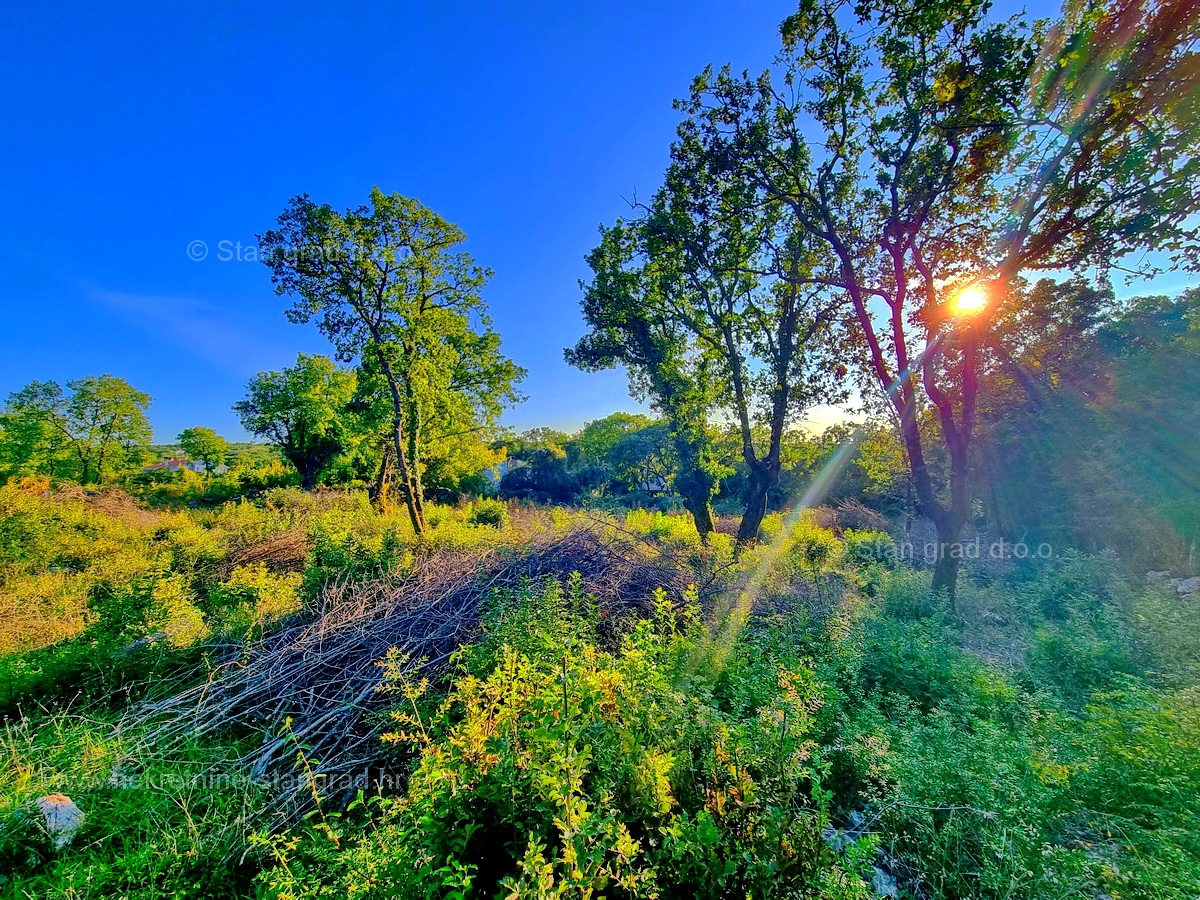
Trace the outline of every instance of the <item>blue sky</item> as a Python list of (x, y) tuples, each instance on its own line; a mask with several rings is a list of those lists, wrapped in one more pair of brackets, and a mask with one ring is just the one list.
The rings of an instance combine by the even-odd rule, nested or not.
[[(2, 4), (0, 71), (0, 192), (6, 207), (0, 226), (0, 400), (30, 380), (113, 373), (151, 394), (156, 439), (168, 441), (184, 427), (207, 424), (232, 437), (244, 437), (230, 410), (251, 374), (288, 365), (298, 352), (327, 352), (315, 330), (287, 323), (263, 265), (235, 259), (298, 192), (342, 208), (364, 202), (372, 185), (416, 197), (467, 231), (470, 251), (497, 274), (486, 295), (508, 354), (530, 371), (524, 389), (530, 400), (505, 418), (516, 428), (574, 425), (632, 405), (622, 373), (584, 374), (565, 366), (561, 350), (582, 334), (578, 283), (599, 225), (627, 211), (626, 200), (657, 187), (677, 119), (671, 103), (709, 61), (761, 69), (777, 49), (777, 23), (792, 10), (791, 2), (638, 2), (474, 4), (256, 3)], [(203, 241), (210, 251), (202, 262), (188, 258), (191, 241)]]

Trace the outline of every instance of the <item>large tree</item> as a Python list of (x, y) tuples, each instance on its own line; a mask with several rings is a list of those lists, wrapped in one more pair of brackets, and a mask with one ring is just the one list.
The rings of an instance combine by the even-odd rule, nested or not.
[(299, 354), (296, 365), (279, 371), (261, 372), (249, 381), (246, 398), (232, 407), (247, 431), (276, 445), (300, 475), (303, 488), (310, 491), (343, 448), (346, 440), (345, 414), (355, 390), (355, 373), (337, 367), (327, 356)]
[(641, 263), (641, 235), (636, 223), (617, 222), (613, 227), (601, 229), (601, 242), (586, 258), (595, 275), (584, 288), (583, 313), (592, 331), (564, 353), (567, 362), (588, 372), (624, 365), (629, 373), (631, 393), (638, 399), (650, 399), (666, 419), (680, 464), (675, 485), (703, 540), (715, 530), (710, 504), (725, 471), (709, 437), (707, 420), (716, 388), (705, 361), (688, 352), (689, 338), (686, 328), (676, 318), (662, 314), (665, 307), (657, 280)]
[[(1113, 263), (1140, 247), (1185, 252), (1188, 218), (1196, 209), (1195, 158), (1196, 18), (1187, 3), (1070, 3), (1064, 21), (1046, 36), (1017, 22), (990, 22), (986, 0), (887, 3), (804, 0), (783, 26), (784, 51), (776, 71), (753, 77), (707, 71), (697, 82), (685, 108), (692, 129), (709, 154), (766, 200), (784, 204), (795, 227), (822, 249), (828, 291), (845, 297), (854, 310), (866, 376), (885, 392), (899, 421), (920, 511), (932, 519), (943, 547), (934, 573), (934, 587), (952, 594), (958, 574), (957, 542), (969, 514), (971, 449), (977, 422), (979, 348), (1014, 279), (1025, 269)], [(939, 442), (949, 461), (944, 478), (929, 464)], [(934, 427), (921, 427), (932, 410)]]
[[(463, 392), (449, 392), (433, 405), (419, 443), (422, 493), (449, 496), (482, 484), (483, 473), (502, 459), (501, 453), (491, 447), (492, 427), (499, 411), (482, 414)], [(352, 406), (351, 428), (358, 441), (354, 451), (360, 466), (366, 466), (373, 475), (371, 498), (383, 506), (388, 505), (396, 473), (393, 428), (394, 413), (389, 388), (370, 358), (357, 369), (358, 385)]]
[[(704, 378), (709, 410), (734, 423), (741, 439), (741, 455), (749, 471), (738, 538), (743, 545), (756, 541), (770, 490), (780, 481), (783, 436), (813, 403), (839, 398), (838, 376), (846, 373), (830, 351), (841, 300), (827, 295), (810, 239), (790, 226), (781, 205), (736, 176), (704, 140), (693, 122), (684, 123), (674, 147), (664, 186), (642, 210), (642, 215), (604, 234), (604, 242), (623, 236), (624, 252), (606, 252), (605, 244), (588, 259), (597, 275), (585, 296), (584, 314), (593, 331), (568, 357), (594, 366), (619, 362), (646, 370), (642, 377), (657, 405), (667, 411), (673, 401), (663, 393), (674, 389), (660, 374), (687, 366)], [(668, 327), (677, 343), (669, 355), (638, 359), (628, 351), (640, 329)]]
[(146, 413), (152, 398), (114, 375), (82, 378), (67, 382), (66, 390), (55, 381), (33, 382), (9, 396), (4, 415), (4, 431), (11, 468), (73, 478), (82, 484), (103, 482), (140, 461), (151, 440), (152, 432)]
[(343, 362), (358, 360), (376, 371), (385, 384), (392, 414), (390, 431), (400, 487), (415, 532), (426, 531), (422, 478), (431, 442), (450, 438), (440, 430), (453, 422), (453, 430), (481, 432), (495, 423), (501, 410), (518, 399), (515, 387), (525, 372), (501, 354), (499, 336), (491, 327), (480, 292), (491, 275), (462, 250), (464, 232), (415, 200), (373, 189), (369, 204), (340, 213), (305, 196), (295, 197), (278, 219), (278, 227), (259, 236), (277, 293), (294, 298), (287, 317), (298, 324), (315, 319)]

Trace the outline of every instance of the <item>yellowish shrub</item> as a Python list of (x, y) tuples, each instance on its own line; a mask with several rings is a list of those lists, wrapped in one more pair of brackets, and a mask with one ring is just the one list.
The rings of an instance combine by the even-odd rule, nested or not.
[(234, 627), (253, 627), (295, 611), (300, 607), (298, 591), (304, 577), (298, 573), (274, 574), (262, 563), (235, 567), (228, 579), (213, 589), (210, 595), (214, 605), (228, 608), (223, 617), (225, 624)]
[(86, 626), (88, 592), (93, 579), (87, 576), (60, 572), (45, 572), (14, 578), (0, 589), (0, 655), (44, 646), (72, 636)]
[(185, 576), (169, 575), (155, 581), (151, 590), (152, 603), (146, 618), (146, 629), (148, 633), (163, 633), (170, 644), (178, 647), (187, 646), (206, 637), (209, 632), (203, 613), (195, 604)]

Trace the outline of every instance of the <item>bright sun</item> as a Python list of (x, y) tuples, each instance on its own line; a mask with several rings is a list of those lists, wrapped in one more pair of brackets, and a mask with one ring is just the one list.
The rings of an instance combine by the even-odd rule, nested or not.
[(957, 315), (973, 315), (983, 310), (987, 303), (987, 295), (983, 288), (977, 285), (973, 285), (966, 288), (958, 294), (954, 301), (954, 310)]

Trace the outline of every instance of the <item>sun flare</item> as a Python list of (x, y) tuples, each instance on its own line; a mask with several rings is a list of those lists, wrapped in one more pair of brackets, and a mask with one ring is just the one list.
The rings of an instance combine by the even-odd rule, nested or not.
[(985, 291), (981, 286), (973, 285), (961, 291), (955, 298), (953, 304), (954, 313), (958, 315), (969, 316), (977, 314), (985, 308), (988, 299)]

